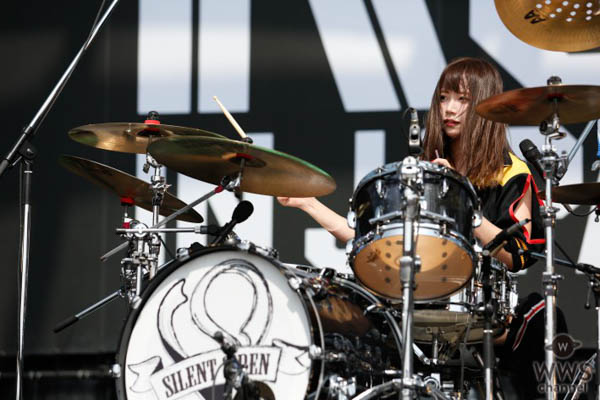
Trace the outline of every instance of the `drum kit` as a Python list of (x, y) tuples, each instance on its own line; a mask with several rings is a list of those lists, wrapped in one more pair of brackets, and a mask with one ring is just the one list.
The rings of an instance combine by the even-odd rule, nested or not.
[[(123, 217), (116, 230), (124, 242), (100, 258), (104, 260), (126, 249), (120, 269), (122, 288), (59, 324), (56, 333), (120, 297), (129, 303), (129, 314), (124, 326), (112, 374), (117, 380), (118, 399), (318, 399), (463, 398), (469, 387), (479, 387), (487, 400), (503, 396), (495, 375), (493, 340), (505, 333), (517, 305), (517, 280), (506, 266), (492, 258), (524, 220), (503, 231), (484, 248), (477, 244), (472, 231), (482, 222), (479, 198), (469, 180), (450, 169), (419, 159), (419, 127), (412, 124), (407, 158), (375, 169), (361, 180), (349, 201), (348, 224), (356, 236), (347, 245), (348, 262), (354, 274), (343, 274), (328, 268), (282, 263), (277, 251), (242, 239), (232, 230), (252, 214), (253, 204), (241, 200), (225, 226), (200, 225), (205, 219), (192, 208), (223, 191), (294, 197), (317, 197), (332, 193), (337, 187), (332, 177), (312, 164), (288, 154), (256, 146), (219, 102), (224, 112), (242, 138), (238, 141), (201, 129), (161, 124), (158, 113), (151, 112), (143, 123), (99, 123), (71, 129), (70, 139), (99, 149), (146, 155), (145, 172), (151, 174), (148, 182), (92, 160), (63, 155), (58, 162), (68, 170), (116, 194), (123, 206)], [(530, 145), (525, 155), (545, 179), (544, 200), (545, 254), (530, 253), (546, 261), (543, 279), (545, 302), (545, 363), (552, 366), (556, 358), (551, 346), (556, 332), (556, 294), (559, 279), (553, 265), (563, 263), (588, 274), (595, 296), (600, 341), (600, 268), (555, 259), (552, 246), (556, 212), (553, 202), (592, 205), (600, 204), (600, 183), (556, 186), (600, 114), (600, 86), (564, 85), (554, 76), (546, 86), (504, 92), (480, 103), (475, 110), (488, 120), (517, 125), (538, 125), (545, 140), (541, 153)], [(600, 44), (600, 30), (587, 29), (577, 19), (569, 26), (577, 28), (570, 41), (563, 20), (550, 21), (548, 6), (522, 8), (527, 2), (496, 0), (497, 11), (510, 30), (540, 46), (553, 44), (562, 51)], [(16, 395), (19, 399), (30, 227), (28, 194), (34, 149), (29, 142), (83, 54), (114, 7), (116, 0), (98, 21), (82, 49), (44, 105), (0, 164), (0, 173), (23, 160), (25, 200), (21, 255), (20, 329)], [(162, 170), (166, 167), (216, 187), (188, 205), (171, 194)], [(159, 266), (159, 257), (163, 244), (160, 234), (182, 233), (209, 234), (213, 239), (206, 247), (198, 244), (179, 249), (171, 261)], [(553, 142), (564, 137), (560, 123), (574, 123), (591, 121), (568, 156), (559, 156)], [(152, 211), (152, 225), (136, 220), (129, 212), (133, 205)], [(553, 371), (547, 376), (546, 398), (556, 398), (556, 377)], [(173, 220), (192, 222), (192, 227), (166, 227)], [(595, 364), (600, 365), (600, 343)]]
[[(117, 232), (124, 240), (123, 245), (103, 256), (103, 260), (126, 248), (121, 264), (122, 288), (57, 326), (58, 332), (119, 297), (127, 300), (130, 307), (112, 372), (116, 378), (119, 398), (313, 399), (461, 398), (467, 388), (477, 386), (491, 398), (502, 395), (494, 376), (493, 340), (506, 332), (518, 302), (517, 280), (507, 267), (491, 257), (526, 220), (504, 231), (484, 247), (478, 246), (472, 231), (481, 221), (480, 201), (470, 181), (453, 170), (419, 159), (416, 153), (373, 170), (360, 181), (350, 200), (348, 223), (356, 235), (347, 245), (348, 261), (354, 273), (348, 276), (331, 269), (281, 263), (277, 251), (239, 238), (232, 229), (254, 211), (249, 201), (239, 202), (229, 223), (222, 227), (207, 225), (192, 207), (225, 190), (295, 197), (323, 196), (335, 191), (335, 182), (328, 174), (307, 162), (287, 154), (253, 145), (249, 136), (237, 141), (200, 129), (163, 125), (154, 111), (141, 123), (102, 123), (73, 128), (68, 135), (79, 143), (105, 150), (146, 154), (145, 170), (151, 174), (150, 183), (98, 162), (72, 156), (60, 156), (59, 163), (70, 171), (114, 193), (124, 207), (123, 218)], [(560, 85), (555, 78), (547, 87), (509, 91), (481, 102), (476, 109), (483, 117), (497, 121), (523, 124), (531, 111), (544, 117), (541, 130), (547, 140), (539, 159), (546, 182), (544, 215), (550, 244), (556, 209), (550, 205), (553, 197), (570, 204), (595, 204), (600, 200), (596, 183), (553, 188), (568, 166), (568, 156), (558, 156), (551, 141), (561, 138), (559, 117), (579, 122), (600, 96), (599, 87)], [(169, 186), (160, 170), (166, 167), (217, 187), (188, 205), (166, 191)], [(157, 265), (162, 246), (160, 235), (179, 232), (212, 235), (211, 244), (179, 249), (172, 261)], [(544, 274), (546, 304), (554, 304), (559, 276), (549, 269)], [(152, 227), (132, 218), (128, 208), (135, 205), (153, 212)], [(167, 222), (177, 219), (197, 224), (190, 227), (166, 228)], [(590, 266), (575, 265), (589, 274), (597, 286), (597, 270)], [(547, 330), (555, 336), (555, 318), (550, 305)], [(539, 256), (553, 261), (551, 245)]]

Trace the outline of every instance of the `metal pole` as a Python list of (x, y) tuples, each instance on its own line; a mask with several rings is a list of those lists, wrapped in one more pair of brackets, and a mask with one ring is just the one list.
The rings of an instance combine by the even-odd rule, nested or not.
[(414, 294), (413, 295), (414, 277), (416, 270), (419, 266), (419, 262), (416, 257), (413, 238), (414, 234), (414, 224), (417, 218), (420, 198), (413, 188), (416, 183), (419, 174), (419, 170), (416, 158), (408, 156), (404, 159), (400, 168), (401, 179), (405, 184), (404, 192), (406, 200), (406, 206), (404, 214), (403, 239), (403, 254), (400, 261), (400, 272), (403, 291), (402, 295), (403, 303), (402, 309), (403, 361), (403, 370), (401, 398), (405, 400), (411, 400), (416, 389), (416, 383), (413, 376), (413, 329), (412, 325)]
[(545, 194), (546, 204), (544, 210), (545, 240), (546, 244), (546, 257), (545, 270), (542, 277), (545, 299), (545, 335), (544, 340), (545, 362), (545, 367), (548, 373), (545, 387), (546, 399), (553, 400), (557, 398), (556, 388), (555, 357), (552, 344), (556, 333), (556, 299), (557, 283), (558, 277), (555, 273), (553, 261), (554, 257), (553, 252), (553, 242), (554, 244), (553, 232), (555, 220), (555, 210), (552, 203), (552, 191), (554, 174), (558, 160), (556, 155), (552, 149), (550, 136), (546, 136), (546, 143), (544, 147), (544, 155), (542, 159), (545, 170)]
[(21, 238), (20, 255), (18, 297), (19, 297), (18, 314), (18, 337), (16, 385), (16, 399), (20, 400), (22, 396), (23, 360), (23, 356), (25, 332), (25, 322), (27, 298), (27, 293), (29, 262), (31, 229), (31, 199), (32, 165), (32, 161), (25, 161), (21, 164), (22, 180), (22, 215)]

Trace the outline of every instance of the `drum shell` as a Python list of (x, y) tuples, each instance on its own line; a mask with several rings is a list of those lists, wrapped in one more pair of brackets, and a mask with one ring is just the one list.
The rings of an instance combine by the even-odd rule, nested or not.
[[(415, 224), (416, 252), (421, 258), (421, 271), (414, 276), (417, 286), (414, 293), (416, 301), (425, 301), (444, 298), (463, 287), (472, 276), (474, 255), (472, 247), (474, 240), (472, 227), (475, 214), (479, 209), (479, 203), (475, 192), (469, 181), (452, 170), (420, 160), (419, 167), (422, 171), (422, 194), (418, 219)], [(403, 209), (406, 202), (403, 183), (399, 171), (401, 163), (392, 163), (372, 172), (359, 183), (351, 202), (351, 214), (349, 218), (354, 217), (355, 236), (350, 254), (350, 263), (358, 279), (372, 291), (389, 299), (400, 299), (402, 294), (399, 269), (403, 245)]]
[[(333, 284), (328, 281), (322, 284), (320, 292), (314, 296), (308, 295), (304, 289), (294, 290), (288, 283), (288, 278), (295, 276), (294, 272), (273, 259), (253, 254), (233, 248), (225, 247), (199, 250), (188, 258), (174, 263), (162, 270), (156, 278), (150, 281), (137, 308), (131, 311), (124, 327), (119, 346), (117, 360), (121, 368), (121, 376), (116, 383), (119, 400), (139, 398), (128, 394), (135, 381), (128, 369), (140, 360), (128, 360), (132, 335), (139, 337), (139, 333), (135, 333), (137, 323), (143, 324), (145, 320), (140, 320), (140, 316), (147, 307), (152, 307), (152, 302), (157, 302), (157, 292), (164, 293), (164, 282), (169, 282), (174, 275), (188, 268), (194, 273), (203, 267), (194, 266), (206, 257), (223, 255), (224, 258), (238, 258), (260, 266), (267, 278), (267, 285), (284, 286), (285, 297), (273, 302), (273, 314), (277, 314), (277, 303), (296, 303), (289, 311), (274, 318), (274, 325), (278, 320), (284, 324), (296, 325), (296, 330), (306, 330), (300, 337), (306, 336), (306, 342), (301, 344), (302, 349), (291, 349), (301, 355), (313, 345), (323, 348), (325, 354), (341, 354), (351, 342), (356, 344), (357, 338), (369, 337), (380, 323), (374, 323), (375, 316), (365, 316), (363, 312), (365, 299), (369, 296), (362, 296), (362, 300), (357, 300), (355, 292), (360, 290)], [(327, 363), (326, 373), (321, 373), (323, 363), (318, 360), (310, 360), (307, 355), (303, 355), (307, 371), (302, 370), (297, 382), (289, 386), (289, 393), (285, 393), (285, 399), (304, 398), (307, 393), (315, 390), (326, 376), (335, 373), (341, 376), (352, 369), (352, 376), (356, 375), (355, 365), (343, 360)], [(197, 353), (209, 353), (219, 349), (216, 343), (195, 350), (189, 354), (190, 358), (197, 356)], [(298, 345), (288, 337), (281, 337), (277, 344), (284, 347)], [(382, 343), (387, 339), (376, 337), (365, 341), (372, 352), (373, 343)], [(284, 280), (274, 284), (274, 277), (278, 276), (277, 269)], [(158, 328), (149, 325), (149, 336)], [(271, 389), (277, 390), (279, 383), (272, 383)], [(301, 279), (312, 279), (317, 275), (311, 274)], [(193, 297), (190, 291), (183, 296)], [(274, 343), (269, 340), (264, 346)], [(356, 347), (359, 352), (365, 349)], [(320, 334), (321, 330), (323, 326), (324, 334)], [(358, 359), (358, 364), (364, 360)]]

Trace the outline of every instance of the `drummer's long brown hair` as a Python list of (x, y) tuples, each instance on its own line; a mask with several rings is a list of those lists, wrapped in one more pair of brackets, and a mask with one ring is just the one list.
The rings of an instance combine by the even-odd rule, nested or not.
[(490, 121), (478, 116), (475, 111), (475, 106), (484, 99), (502, 92), (503, 88), (502, 80), (498, 70), (485, 60), (474, 58), (459, 58), (449, 63), (442, 73), (435, 90), (426, 122), (426, 128), (427, 132), (424, 143), (424, 160), (435, 160), (437, 148), (440, 157), (449, 159), (455, 165), (456, 155), (450, 154), (450, 141), (443, 131), (443, 116), (441, 115), (440, 98), (442, 90), (460, 92), (460, 88), (469, 90), (469, 107), (460, 134), (461, 151), (464, 157), (466, 175), (475, 186), (482, 188), (496, 186), (500, 181), (504, 163), (504, 153), (510, 150), (506, 137), (505, 124)]

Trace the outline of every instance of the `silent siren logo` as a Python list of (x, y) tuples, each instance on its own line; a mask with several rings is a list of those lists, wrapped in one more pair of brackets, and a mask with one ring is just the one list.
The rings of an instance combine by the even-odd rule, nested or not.
[[(180, 279), (172, 283), (161, 300), (156, 315), (156, 326), (163, 356), (155, 355), (138, 362), (129, 363), (129, 355), (126, 367), (135, 377), (127, 388), (130, 392), (163, 400), (172, 400), (190, 396), (195, 399), (210, 398), (221, 399), (225, 382), (223, 371), (224, 354), (214, 336), (217, 330), (239, 347), (236, 356), (252, 380), (276, 383), (280, 374), (295, 375), (306, 373), (310, 367), (307, 345), (296, 345), (272, 336), (274, 305), (270, 285), (258, 268), (246, 260), (235, 259), (225, 261), (211, 268), (198, 279), (189, 277)], [(189, 285), (193, 289), (186, 294)], [(287, 321), (274, 322), (278, 325)]]

